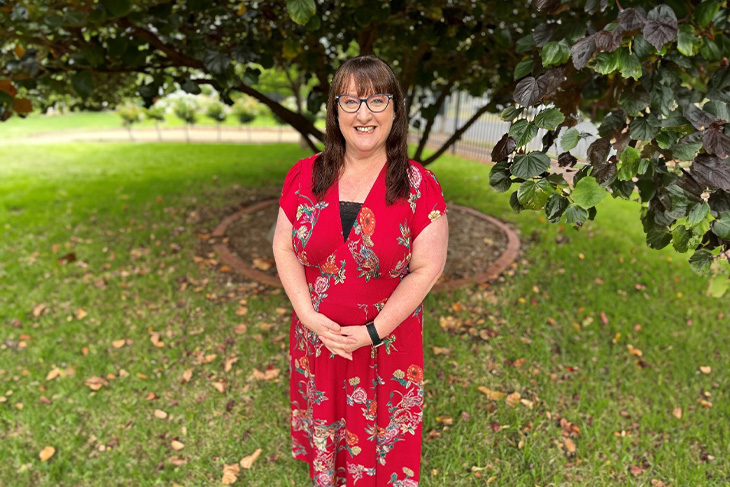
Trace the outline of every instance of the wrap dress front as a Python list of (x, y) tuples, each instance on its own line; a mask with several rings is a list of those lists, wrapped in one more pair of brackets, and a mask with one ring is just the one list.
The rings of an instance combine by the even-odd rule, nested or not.
[[(290, 377), (292, 453), (295, 458), (307, 462), (314, 486), (415, 487), (419, 483), (422, 430), (423, 390), (422, 303), (387, 337), (381, 347), (364, 346), (353, 352), (353, 361), (331, 354), (315, 334), (301, 324), (295, 312), (292, 317), (290, 332)], [(363, 325), (376, 317), (402, 279), (408, 274), (412, 242), (426, 226), (447, 212), (440, 186), (433, 173), (414, 161), (410, 161), (410, 195), (391, 205), (386, 204), (385, 164), (370, 190), (347, 237), (342, 234), (338, 184), (334, 184), (320, 202), (312, 193), (312, 171), (317, 154), (296, 163), (287, 174), (279, 203), (292, 225), (292, 245), (299, 262), (303, 265), (314, 309), (342, 326)]]

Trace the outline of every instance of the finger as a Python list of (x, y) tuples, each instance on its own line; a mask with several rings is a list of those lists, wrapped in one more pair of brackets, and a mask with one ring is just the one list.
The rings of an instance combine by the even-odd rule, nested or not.
[(344, 335), (335, 335), (333, 336), (328, 336), (327, 338), (333, 342), (339, 345), (348, 345), (353, 344), (357, 342), (357, 340), (350, 336)]
[(341, 327), (335, 322), (330, 320), (325, 323), (326, 327), (333, 332), (338, 333), (341, 331)]

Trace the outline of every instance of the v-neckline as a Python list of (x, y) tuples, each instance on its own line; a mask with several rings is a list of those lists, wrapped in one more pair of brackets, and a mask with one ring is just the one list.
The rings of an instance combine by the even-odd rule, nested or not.
[[(355, 221), (351, 227), (346, 239), (345, 240), (341, 229), (340, 231), (343, 240), (343, 244), (349, 242), (355, 229), (355, 223), (357, 223), (360, 214), (368, 202), (386, 168), (388, 163), (386, 162), (381, 168), (378, 174), (372, 184), (355, 218)], [(339, 222), (342, 218), (340, 208), (339, 177), (335, 183), (335, 187), (334, 194), (336, 198), (337, 216)]]

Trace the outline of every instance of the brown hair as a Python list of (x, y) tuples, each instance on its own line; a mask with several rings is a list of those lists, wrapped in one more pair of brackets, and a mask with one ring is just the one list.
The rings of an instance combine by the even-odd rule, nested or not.
[(391, 131), (386, 141), (387, 164), (386, 185), (387, 190), (386, 197), (387, 204), (393, 204), (398, 198), (407, 198), (410, 188), (408, 174), (409, 164), (407, 141), (408, 126), (404, 100), (397, 78), (388, 64), (376, 56), (366, 55), (349, 59), (339, 67), (334, 76), (331, 84), (327, 103), (325, 147), (322, 153), (315, 162), (312, 175), (313, 194), (321, 201), (327, 191), (335, 182), (343, 169), (346, 142), (339, 128), (336, 95), (343, 93), (352, 77), (355, 81), (358, 96), (363, 97), (367, 94), (380, 93), (393, 95), (394, 118)]

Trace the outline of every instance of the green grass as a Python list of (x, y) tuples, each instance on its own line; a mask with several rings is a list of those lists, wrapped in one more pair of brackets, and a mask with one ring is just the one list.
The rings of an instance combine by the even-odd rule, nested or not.
[[(308, 485), (307, 466), (290, 458), (288, 438), (287, 362), (280, 335), (288, 332), (288, 301), (280, 291), (265, 289), (260, 292), (215, 270), (215, 262), (194, 260), (196, 240), (237, 204), (246, 188), (276, 196), (288, 167), (306, 154), (293, 145), (77, 144), (44, 147), (5, 147), (0, 162), (0, 316), (5, 332), (0, 352), (0, 432), (0, 485), (75, 486), (220, 485), (223, 467), (262, 447), (263, 453), (252, 470), (242, 472), (235, 485), (262, 486)], [(489, 167), (446, 155), (432, 167), (442, 183), (447, 199), (507, 220), (520, 232), (525, 254), (499, 283), (428, 296), (425, 323), (427, 398), (424, 423), (422, 486), (473, 486), (651, 485), (654, 479), (673, 486), (726, 485), (730, 480), (728, 407), (727, 303), (704, 296), (706, 281), (693, 273), (680, 254), (646, 249), (638, 216), (638, 203), (605, 199), (600, 205), (597, 219), (578, 231), (544, 222), (537, 213), (512, 213), (507, 196), (488, 189)], [(505, 400), (491, 401), (477, 387), (520, 395), (529, 402), (511, 408)], [(575, 454), (565, 450), (561, 418), (577, 427)], [(252, 381), (252, 371), (272, 366), (283, 371), (278, 381)], [(95, 392), (83, 384), (89, 377), (111, 375), (107, 385)], [(41, 463), (37, 454), (48, 444), (57, 448), (51, 460)], [(440, 328), (441, 317), (459, 326), (453, 333)], [(498, 334), (486, 342), (477, 336), (483, 327)], [(67, 371), (60, 378), (45, 380), (54, 367)], [(59, 265), (58, 258), (74, 252), (76, 261)], [(434, 355), (431, 345), (450, 349), (450, 355)], [(153, 345), (150, 332), (159, 332), (163, 347)], [(186, 369), (194, 371), (189, 383), (179, 382)], [(132, 343), (116, 349), (111, 342), (127, 338)], [(180, 452), (170, 447), (173, 439), (186, 445)], [(155, 408), (167, 412), (166, 420), (154, 417)], [(226, 373), (225, 358), (239, 358)], [(174, 454), (188, 462), (182, 466), (170, 461)], [(682, 420), (671, 415), (674, 407), (682, 407)], [(43, 303), (46, 311), (35, 317), (32, 310)], [(235, 333), (236, 324), (247, 324), (246, 333)], [(224, 380), (225, 396), (212, 386)], [(246, 315), (235, 314), (245, 298)], [(208, 363), (200, 363), (200, 356), (217, 355)], [(274, 323), (274, 329), (260, 329), (260, 323)], [(699, 366), (711, 366), (710, 374), (700, 373)], [(218, 216), (199, 223), (207, 213)]]
[[(85, 130), (116, 129), (123, 128), (121, 117), (111, 110), (102, 112), (71, 112), (57, 116), (48, 116), (35, 113), (23, 119), (19, 117), (13, 117), (0, 125), (0, 140), (27, 137), (31, 137), (36, 134), (69, 130)], [(256, 127), (278, 128), (273, 118), (267, 115), (257, 117), (249, 126)], [(185, 122), (174, 115), (167, 115), (165, 121), (159, 124), (160, 128), (183, 127)], [(196, 122), (195, 126), (216, 126), (215, 122), (201, 113)], [(225, 127), (240, 128), (241, 126), (235, 116), (229, 115), (221, 125)], [(146, 120), (133, 125), (132, 130), (143, 129), (151, 129), (155, 127), (154, 121)], [(323, 121), (319, 120), (316, 124), (320, 129), (324, 127)]]

